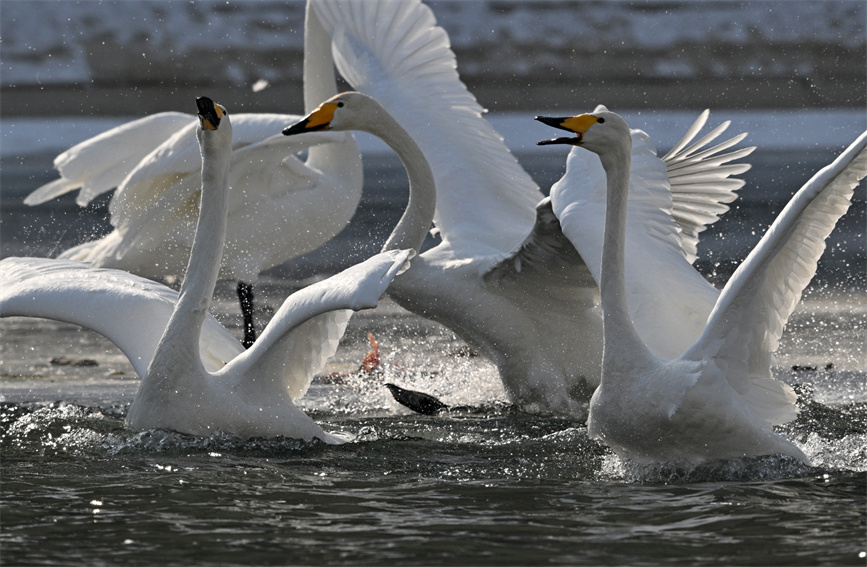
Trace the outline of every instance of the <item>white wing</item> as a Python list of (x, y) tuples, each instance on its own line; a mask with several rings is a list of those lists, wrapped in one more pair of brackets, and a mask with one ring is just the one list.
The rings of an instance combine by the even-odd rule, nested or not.
[(865, 132), (832, 163), (818, 172), (793, 197), (755, 248), (738, 268), (723, 290), (702, 339), (706, 344), (734, 324), (740, 331), (735, 338), (742, 348), (749, 349), (749, 357), (740, 358), (748, 365), (750, 374), (768, 375), (767, 355), (775, 351), (787, 319), (797, 304), (804, 289), (814, 275), (818, 261), (825, 247), (825, 240), (832, 231), (838, 220), (848, 209), (854, 189), (867, 173), (867, 132)]
[[(137, 164), (122, 181), (110, 205), (113, 226), (120, 227), (134, 221), (143, 209), (160, 199), (174, 210), (181, 208), (200, 188), (200, 183), (191, 183), (180, 189), (174, 187), (175, 183), (191, 175), (198, 178), (201, 171), (201, 156), (195, 133), (197, 124), (193, 122), (162, 141), (160, 145)], [(299, 120), (299, 116), (284, 114), (255, 114), (232, 115), (233, 135), (233, 152), (279, 134), (286, 124)], [(292, 143), (286, 142), (287, 154), (306, 149), (303, 139)], [(333, 138), (342, 140), (346, 137), (332, 134)]]
[(729, 209), (728, 204), (737, 198), (737, 192), (746, 182), (729, 176), (742, 174), (752, 167), (748, 164), (728, 164), (732, 161), (748, 156), (755, 150), (755, 146), (743, 148), (726, 154), (717, 155), (743, 140), (748, 134), (742, 133), (711, 148), (705, 148), (729, 127), (731, 121), (726, 121), (694, 143), (690, 143), (705, 124), (710, 112), (705, 109), (684, 136), (662, 159), (666, 165), (672, 198), (672, 216), (681, 229), (681, 244), (689, 262), (695, 263), (699, 234)]
[(790, 415), (792, 398), (789, 388), (779, 385), (776, 397), (764, 391), (777, 383), (770, 380), (771, 359), (788, 319), (798, 302), (804, 289), (815, 273), (818, 261), (825, 247), (825, 240), (832, 231), (840, 217), (848, 210), (854, 189), (867, 173), (867, 132), (865, 132), (832, 163), (821, 170), (796, 193), (758, 244), (735, 272), (725, 287), (701, 337), (682, 357), (688, 359), (713, 357), (717, 366), (725, 368), (732, 387), (750, 400), (755, 390), (761, 390), (759, 403), (766, 407), (756, 407), (774, 423), (776, 414)]
[[(266, 395), (273, 388), (278, 392), (287, 389), (294, 399), (304, 395), (314, 374), (322, 369), (327, 359), (333, 355), (353, 311), (375, 307), (378, 301), (396, 275), (407, 266), (407, 262), (415, 253), (410, 250), (393, 250), (381, 253), (334, 276), (311, 285), (289, 296), (252, 347), (227, 366), (224, 372), (246, 377), (244, 383), (237, 386), (251, 395)], [(261, 382), (270, 376), (283, 376), (281, 383), (270, 384)]]
[[(232, 227), (226, 245), (226, 261), (248, 262), (250, 266), (249, 272), (255, 278), (264, 263), (258, 258), (238, 258), (231, 252), (239, 241), (245, 251), (251, 242), (256, 242), (256, 252), (263, 260), (279, 254), (281, 263), (285, 258), (278, 251), (285, 250), (286, 238), (304, 239), (299, 226), (290, 227), (290, 235), (281, 236), (272, 230), (266, 215), (279, 209), (277, 202), (288, 198), (292, 206), (299, 208), (302, 204), (293, 198), (302, 192), (316, 190), (318, 178), (294, 154), (323, 143), (345, 140), (348, 134), (341, 132), (319, 132), (290, 137), (279, 134), (287, 115), (271, 115), (271, 120), (257, 120), (260, 139), (255, 143), (249, 143), (233, 151), (230, 169), (229, 221)], [(184, 172), (179, 171), (189, 158), (180, 159), (185, 152), (182, 148), (169, 159), (154, 156), (155, 167), (166, 166), (166, 171), (160, 176), (144, 176), (149, 164), (134, 173), (145, 177), (142, 183), (133, 183), (134, 179), (128, 178), (112, 200), (112, 220), (121, 236), (120, 242), (112, 252), (120, 259), (133, 247), (136, 254), (162, 248), (168, 239), (184, 237), (186, 248), (191, 245), (198, 209), (199, 193), (201, 186), (201, 158), (195, 145), (197, 168)], [(250, 222), (232, 222), (236, 216), (249, 216)], [(269, 232), (263, 239), (263, 229)]]
[(55, 158), (54, 165), (62, 177), (40, 187), (25, 198), (24, 203), (28, 205), (38, 205), (73, 190), (81, 188), (76, 200), (78, 205), (85, 206), (97, 196), (118, 186), (132, 169), (143, 159), (174, 133), (188, 125), (195, 123), (195, 116), (176, 112), (164, 112), (142, 118), (114, 128), (76, 145)]
[(544, 196), (507, 149), (501, 137), (481, 115), (484, 111), (459, 78), (454, 54), (450, 48), (447, 33), (438, 26), (430, 9), (418, 1), (355, 2), (344, 0), (313, 0), (312, 4), (327, 31), (332, 35), (335, 64), (343, 77), (357, 90), (373, 97), (405, 128), (422, 149), (434, 173), (437, 187), (437, 209), (434, 221), (443, 239), (455, 247), (474, 246), (474, 255), (509, 253), (529, 234), (535, 220), (534, 207)]
[[(656, 155), (655, 150), (644, 132), (632, 130), (633, 147), (626, 236), (626, 281), (629, 310), (639, 334), (654, 354), (664, 358), (672, 358), (683, 352), (701, 332), (717, 297), (717, 292), (688, 262), (683, 251), (680, 230), (672, 215), (671, 195), (665, 165)], [(560, 220), (563, 231), (575, 246), (597, 282), (599, 282), (606, 201), (606, 176), (597, 155), (576, 147), (569, 154), (566, 173), (552, 188), (551, 195), (555, 213)]]
[[(124, 352), (140, 377), (144, 377), (177, 300), (176, 292), (160, 284), (117, 270), (95, 268), (79, 262), (39, 258), (7, 258), (0, 262), (0, 317), (21, 316), (46, 318), (79, 325), (98, 332), (110, 340)], [(200, 341), (200, 352), (206, 368), (211, 371), (219, 369), (244, 350), (240, 343), (210, 315), (205, 320)]]

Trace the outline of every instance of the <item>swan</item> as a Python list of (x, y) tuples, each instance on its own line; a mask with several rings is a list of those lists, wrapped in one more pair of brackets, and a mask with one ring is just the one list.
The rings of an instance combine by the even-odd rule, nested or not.
[[(660, 160), (648, 135), (640, 130), (631, 130), (631, 171), (628, 207), (629, 212), (625, 238), (627, 303), (630, 315), (643, 341), (655, 355), (665, 358), (675, 358), (698, 338), (720, 293), (694, 268), (699, 234), (729, 208), (744, 180), (728, 177), (749, 171), (749, 164), (730, 163), (755, 151), (754, 146), (720, 154), (745, 138), (743, 133), (710, 149), (701, 149), (729, 125), (726, 121), (687, 149), (690, 138), (686, 137)], [(599, 281), (606, 205), (606, 175), (598, 159), (591, 153), (576, 147), (569, 152), (566, 172), (550, 191), (553, 212), (559, 220), (562, 230), (586, 263), (595, 281)], [(687, 134), (693, 136), (708, 119), (705, 110)], [(556, 127), (561, 119), (536, 118), (540, 121)], [(598, 111), (608, 110), (600, 104)]]
[(855, 186), (867, 173), (867, 131), (863, 134), (832, 163), (820, 171), (799, 190), (723, 288), (699, 337), (679, 356), (669, 359), (653, 355), (632, 321), (627, 304), (628, 290), (626, 244), (632, 141), (627, 123), (618, 115), (599, 106), (593, 113), (564, 118), (542, 118), (545, 123), (577, 134), (541, 143), (575, 145), (597, 154), (608, 181), (601, 265), (598, 275), (603, 315), (604, 348), (600, 383), (590, 400), (588, 434), (610, 446), (622, 458), (639, 463), (684, 461), (697, 464), (707, 460), (771, 454), (789, 455), (809, 465), (809, 458), (791, 442), (774, 432), (772, 426), (793, 419), (797, 413), (794, 391), (771, 377), (771, 358), (787, 320), (814, 274), (826, 240), (840, 217), (847, 211)]
[(292, 402), (306, 391), (314, 372), (335, 349), (343, 329), (334, 322), (349, 319), (345, 311), (374, 307), (385, 288), (410, 257), (411, 251), (392, 251), (380, 254), (333, 277), (310, 286), (290, 296), (278, 310), (258, 340), (247, 351), (207, 313), (219, 272), (230, 203), (229, 174), (232, 152), (232, 125), (225, 108), (204, 97), (197, 98), (199, 121), (196, 136), (202, 152), (201, 195), (197, 225), (185, 277), (178, 294), (162, 285), (119, 270), (96, 268), (69, 259), (9, 258), (0, 262), (3, 284), (0, 294), (0, 316), (39, 316), (77, 324), (93, 329), (110, 339), (126, 354), (142, 381), (126, 416), (126, 425), (134, 430), (169, 429), (188, 434), (206, 436), (218, 431), (245, 438), (256, 436), (280, 436), (337, 443), (341, 439), (324, 431)]
[[(400, 306), (446, 325), (493, 361), (512, 400), (528, 411), (548, 411), (585, 416), (585, 406), (598, 381), (602, 356), (602, 326), (598, 308), (596, 283), (584, 260), (563, 234), (549, 199), (543, 199), (534, 209), (537, 219), (515, 251), (501, 250), (450, 231), (441, 243), (412, 260), (412, 268), (395, 279), (387, 292)], [(327, 130), (360, 130), (379, 137), (400, 156), (409, 177), (409, 201), (404, 214), (384, 245), (383, 250), (410, 248), (419, 251), (445, 192), (438, 189), (436, 175), (417, 142), (378, 101), (362, 93), (344, 92), (326, 101), (304, 119), (284, 129), (286, 135)], [(466, 200), (465, 207), (492, 224), (506, 219), (487, 214), (487, 202)]]
[[(234, 139), (231, 159), (228, 228), (221, 278), (239, 281), (237, 290), (244, 319), (244, 345), (249, 346), (255, 339), (252, 287), (261, 272), (320, 247), (346, 227), (360, 202), (363, 180), (360, 152), (352, 136), (344, 133), (318, 134), (291, 140), (279, 135), (280, 129), (299, 115), (250, 113), (234, 115)], [(23, 202), (33, 206), (78, 188), (77, 204), (83, 206), (102, 193), (117, 187), (109, 206), (113, 231), (105, 236), (64, 251), (59, 257), (83, 261), (97, 267), (115, 268), (153, 279), (183, 277), (195, 229), (201, 164), (196, 136), (198, 122), (195, 116), (174, 112), (153, 115), (122, 125), (83, 142), (59, 155), (53, 163), (62, 177), (33, 191)], [(305, 111), (337, 92), (329, 37), (308, 6), (305, 22), (304, 87)], [(294, 153), (310, 150), (303, 163)]]
[[(595, 283), (571, 243), (562, 234), (553, 207), (503, 143), (503, 139), (482, 116), (485, 112), (459, 78), (447, 33), (437, 25), (432, 10), (417, 0), (398, 2), (355, 2), (343, 0), (310, 0), (310, 5), (332, 39), (335, 66), (352, 88), (374, 98), (417, 143), (429, 163), (436, 188), (433, 230), (442, 241), (414, 261), (414, 268), (401, 276), (390, 289), (390, 295), (404, 308), (444, 324), (495, 364), (511, 400), (526, 409), (585, 414), (590, 392), (598, 380), (601, 357), (601, 324), (596, 310)], [(647, 191), (664, 191), (670, 201), (684, 253), (693, 261), (698, 232), (718, 218), (743, 182), (726, 178), (737, 171), (725, 170), (723, 163), (749, 154), (754, 147), (727, 156), (715, 154), (740, 141), (745, 134), (710, 149), (703, 148), (723, 131), (727, 123), (692, 143), (708, 116), (705, 111), (676, 147), (664, 159), (669, 181), (654, 183)], [(581, 347), (560, 337), (586, 335)], [(418, 239), (430, 226), (426, 219), (416, 227)], [(707, 304), (696, 311), (710, 312), (709, 292), (701, 296)]]

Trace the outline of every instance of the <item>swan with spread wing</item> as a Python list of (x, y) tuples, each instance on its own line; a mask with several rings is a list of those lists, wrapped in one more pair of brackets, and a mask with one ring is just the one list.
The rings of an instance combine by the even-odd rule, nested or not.
[(621, 457), (641, 463), (684, 460), (689, 462), (783, 453), (809, 464), (809, 459), (796, 445), (774, 432), (772, 426), (792, 420), (797, 414), (794, 391), (771, 377), (771, 360), (786, 322), (815, 272), (827, 238), (839, 218), (848, 210), (855, 186), (867, 175), (867, 131), (848, 147), (834, 162), (820, 171), (798, 191), (721, 291), (699, 336), (681, 353), (672, 357), (659, 356), (650, 349), (628, 306), (636, 282), (628, 279), (632, 258), (629, 254), (632, 142), (629, 127), (623, 118), (600, 106), (592, 113), (564, 118), (538, 118), (547, 124), (576, 134), (539, 143), (576, 145), (597, 154), (606, 178), (601, 264), (595, 275), (600, 286), (603, 315), (604, 349), (600, 384), (591, 398), (588, 425), (589, 434), (612, 447)]
[(209, 435), (219, 431), (241, 437), (276, 436), (339, 442), (293, 404), (305, 392), (313, 376), (336, 349), (351, 310), (372, 308), (413, 252), (396, 250), (380, 254), (335, 276), (298, 291), (285, 301), (253, 346), (246, 350), (207, 313), (220, 270), (230, 204), (229, 178), (232, 159), (232, 124), (226, 109), (203, 96), (197, 100), (199, 119), (195, 134), (203, 156), (197, 225), (185, 276), (179, 294), (159, 284), (119, 270), (96, 268), (72, 260), (31, 258), (8, 258), (0, 262), (0, 316), (25, 316), (49, 318), (81, 325), (103, 334), (124, 352), (142, 380), (125, 420), (129, 427), (138, 430), (160, 428), (196, 435)]
[[(334, 237), (348, 224), (360, 201), (363, 179), (359, 149), (350, 133), (323, 133), (290, 140), (278, 134), (282, 126), (300, 116), (284, 114), (250, 113), (234, 115), (234, 135), (231, 159), (228, 225), (221, 279), (235, 279), (244, 319), (245, 347), (255, 340), (252, 287), (261, 272), (315, 249)], [(172, 112), (153, 115), (125, 124), (79, 144), (58, 156), (54, 163), (62, 177), (36, 190), (25, 199), (25, 204), (36, 205), (78, 188), (77, 204), (85, 206), (98, 195), (117, 187), (109, 206), (113, 231), (101, 238), (64, 251), (59, 257), (87, 262), (93, 266), (120, 269), (153, 279), (183, 277), (196, 226), (201, 160), (196, 139), (196, 116)], [(322, 100), (337, 93), (330, 39), (313, 12), (308, 9), (305, 24), (304, 95), (307, 112)], [(293, 154), (308, 150), (306, 162)]]
[[(401, 157), (411, 179), (410, 207), (400, 230), (391, 236), (418, 250), (432, 223), (441, 242), (414, 260), (414, 268), (398, 278), (388, 292), (403, 307), (444, 324), (495, 363), (511, 399), (525, 408), (580, 413), (598, 379), (601, 357), (601, 326), (592, 271), (598, 268), (599, 253), (583, 258), (562, 232), (558, 215), (565, 201), (581, 199), (567, 194), (561, 202), (548, 201), (509, 151), (500, 136), (483, 117), (484, 111), (459, 78), (446, 31), (439, 27), (430, 9), (417, 1), (391, 2), (355, 2), (340, 0), (311, 0), (311, 6), (333, 41), (334, 61), (340, 73), (355, 89), (375, 99), (379, 107), (339, 97), (320, 107), (323, 111), (309, 115), (305, 127), (292, 128), (291, 133), (358, 128), (382, 137)], [(743, 139), (743, 134), (713, 147), (707, 147), (728, 126), (727, 122), (696, 140), (709, 115), (705, 111), (676, 147), (660, 161), (645, 134), (636, 159), (642, 160), (652, 180), (637, 180), (635, 189), (648, 195), (644, 201), (663, 208), (673, 232), (666, 233), (689, 263), (694, 260), (698, 233), (725, 211), (744, 182), (729, 177), (750, 168), (747, 164), (726, 165), (749, 154), (754, 148), (722, 153)], [(693, 311), (708, 315), (716, 293), (708, 283), (692, 280), (699, 289)], [(655, 237), (659, 220), (654, 217), (634, 237)], [(665, 343), (666, 332), (657, 332), (660, 348), (679, 349)], [(383, 111), (394, 119), (375, 125)], [(378, 112), (362, 124), (359, 113)], [(571, 227), (575, 213), (564, 216)], [(571, 342), (564, 337), (582, 337)]]

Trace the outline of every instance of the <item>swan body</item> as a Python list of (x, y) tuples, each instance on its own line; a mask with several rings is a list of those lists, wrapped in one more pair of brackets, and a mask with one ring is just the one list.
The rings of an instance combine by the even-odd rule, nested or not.
[[(387, 2), (332, 0), (311, 0), (310, 4), (333, 40), (335, 66), (354, 89), (374, 98), (408, 135), (390, 143), (397, 153), (409, 151), (410, 140), (417, 144), (433, 175), (436, 205), (432, 223), (442, 242), (413, 260), (413, 268), (400, 276), (389, 289), (389, 295), (403, 307), (446, 325), (496, 365), (511, 400), (526, 409), (585, 414), (589, 395), (598, 380), (601, 358), (601, 325), (593, 269), (597, 269), (602, 242), (584, 241), (579, 255), (560, 229), (580, 232), (579, 208), (586, 202), (588, 215), (598, 214), (589, 199), (564, 192), (561, 199), (554, 191), (549, 202), (483, 116), (484, 110), (460, 80), (446, 32), (438, 26), (430, 9), (417, 1)], [(709, 113), (704, 112), (676, 147), (660, 161), (648, 141), (640, 156), (654, 177), (637, 181), (635, 190), (646, 193), (645, 207), (667, 208), (668, 219), (651, 218), (634, 235), (635, 240), (669, 238), (679, 254), (694, 262), (698, 234), (724, 211), (744, 182), (729, 177), (750, 168), (747, 164), (723, 165), (753, 151), (751, 147), (723, 156), (718, 153), (743, 139), (743, 134), (708, 150), (706, 146), (726, 128), (727, 122), (696, 141)], [(717, 292), (703, 281), (691, 281), (697, 289), (695, 316), (703, 325)], [(667, 350), (682, 350), (688, 341), (680, 338), (672, 347), (662, 342), (684, 328), (675, 320), (673, 329), (647, 326)], [(418, 225), (418, 236), (429, 229), (428, 219)], [(414, 157), (401, 156), (408, 170)], [(667, 222), (667, 232), (659, 233), (660, 222)], [(382, 137), (384, 128), (368, 131)], [(655, 313), (643, 308), (649, 322)], [(569, 177), (580, 187), (580, 175)], [(414, 191), (422, 191), (422, 183), (415, 183)]]
[(815, 175), (797, 193), (723, 289), (699, 337), (678, 356), (666, 359), (650, 351), (634, 325), (628, 307), (626, 241), (632, 143), (628, 126), (621, 117), (598, 106), (595, 112), (566, 119), (548, 119), (548, 123), (578, 135), (546, 142), (574, 144), (597, 154), (607, 177), (607, 198), (601, 264), (598, 274), (603, 312), (604, 346), (601, 380), (590, 401), (589, 434), (611, 446), (621, 457), (641, 463), (680, 460), (697, 463), (707, 460), (771, 454), (785, 454), (809, 464), (808, 458), (797, 446), (774, 432), (772, 426), (791, 420), (797, 414), (794, 391), (771, 377), (770, 364), (784, 325), (813, 274), (828, 235), (848, 208), (855, 186), (867, 173), (867, 131), (834, 162)]
[[(183, 277), (196, 226), (201, 163), (196, 137), (197, 118), (179, 113), (162, 113), (136, 120), (78, 144), (54, 159), (61, 178), (35, 190), (24, 201), (32, 206), (80, 187), (77, 203), (84, 206), (101, 193), (117, 188), (109, 206), (113, 231), (102, 238), (66, 250), (59, 257), (86, 262), (94, 266), (121, 269), (152, 279)], [(350, 133), (323, 133), (291, 140), (279, 135), (280, 129), (299, 116), (275, 114), (240, 114), (235, 117), (227, 236), (220, 278), (254, 284), (261, 272), (315, 249), (331, 239), (348, 224), (360, 201), (363, 180), (359, 150)], [(308, 9), (305, 26), (304, 97), (311, 105), (337, 93), (329, 38), (313, 13)], [(254, 340), (251, 298), (241, 296), (249, 345)], [(306, 162), (293, 154), (309, 150)]]
[(283, 304), (254, 345), (246, 350), (207, 313), (220, 268), (220, 258), (226, 233), (233, 127), (224, 108), (203, 97), (197, 101), (200, 115), (197, 137), (202, 153), (201, 199), (198, 223), (183, 284), (178, 294), (161, 285), (119, 270), (95, 268), (70, 260), (10, 258), (0, 262), (4, 285), (0, 291), (0, 316), (38, 316), (79, 324), (101, 333), (123, 350), (142, 380), (125, 422), (132, 429), (164, 428), (195, 435), (207, 435), (220, 431), (241, 437), (280, 435), (308, 440), (317, 438), (330, 443), (341, 440), (325, 432), (292, 403), (308, 388), (312, 376), (335, 350), (351, 311), (374, 307), (388, 285), (409, 258), (410, 251), (393, 251), (378, 255), (339, 274), (293, 294)]

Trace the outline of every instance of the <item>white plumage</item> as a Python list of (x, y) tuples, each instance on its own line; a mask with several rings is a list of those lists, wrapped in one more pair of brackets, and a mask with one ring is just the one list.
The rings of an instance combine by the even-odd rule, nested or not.
[(632, 321), (627, 301), (631, 284), (626, 280), (631, 259), (625, 251), (630, 219), (625, 206), (629, 197), (631, 137), (624, 119), (600, 107), (591, 114), (569, 119), (548, 119), (547, 123), (578, 133), (578, 137), (560, 138), (555, 142), (579, 145), (599, 155), (608, 180), (602, 263), (598, 275), (602, 297), (605, 342), (601, 381), (591, 400), (588, 432), (611, 446), (620, 456), (639, 462), (684, 460), (696, 463), (711, 459), (781, 453), (810, 462), (799, 448), (773, 431), (772, 425), (783, 423), (796, 416), (795, 397), (790, 387), (771, 379), (770, 362), (785, 323), (814, 272), (828, 235), (847, 208), (855, 186), (867, 173), (867, 133), (863, 134), (842, 155), (801, 188), (723, 289), (701, 334), (680, 356), (665, 358), (654, 355)]
[[(183, 277), (196, 226), (201, 160), (195, 135), (196, 117), (179, 113), (163, 113), (136, 120), (78, 144), (56, 158), (55, 165), (62, 177), (34, 191), (24, 202), (32, 206), (80, 187), (77, 203), (84, 206), (101, 193), (117, 188), (109, 206), (113, 231), (104, 237), (72, 248), (59, 257), (83, 261), (95, 266), (122, 269), (148, 278)], [(252, 284), (258, 281), (259, 273), (321, 246), (346, 227), (358, 205), (362, 190), (361, 160), (357, 145), (349, 133), (322, 133), (291, 140), (278, 134), (284, 125), (300, 117), (282, 114), (240, 114), (234, 117), (235, 137), (232, 148), (228, 229), (221, 278)], [(329, 36), (308, 9), (305, 31), (304, 97), (312, 105), (337, 93)], [(310, 150), (305, 162), (293, 154)]]
[[(598, 313), (595, 284), (582, 259), (562, 233), (552, 207), (483, 116), (484, 111), (459, 79), (446, 31), (437, 26), (431, 10), (419, 2), (348, 2), (341, 0), (312, 0), (311, 4), (333, 40), (335, 65), (354, 88), (374, 98), (399, 124), (403, 133), (374, 119), (330, 123), (332, 129), (357, 127), (386, 139), (418, 181), (410, 184), (417, 203), (430, 203), (424, 193), (436, 191), (433, 222), (442, 242), (413, 261), (413, 268), (395, 280), (388, 293), (405, 308), (446, 325), (496, 364), (511, 399), (525, 408), (580, 413), (599, 377), (601, 356), (601, 325)], [(727, 177), (750, 166), (740, 165), (738, 170), (719, 168), (721, 164), (750, 153), (750, 147), (715, 164), (716, 153), (741, 140), (742, 135), (711, 152), (703, 149), (726, 125), (691, 144), (707, 116), (705, 112), (668, 159), (672, 162), (671, 185), (684, 188), (683, 199), (672, 207), (666, 164), (647, 151), (635, 157), (646, 161), (656, 177), (644, 187), (651, 205), (667, 197), (669, 212), (659, 214), (670, 231), (660, 237), (670, 239), (682, 257), (694, 253), (698, 232), (717, 217), (699, 214), (713, 207), (718, 216), (742, 182)], [(419, 243), (430, 227), (431, 217), (417, 210), (411, 231)], [(706, 306), (704, 317), (709, 313), (716, 291), (702, 280)], [(687, 202), (686, 188), (709, 194), (696, 205)], [(655, 234), (656, 225), (647, 224), (636, 235), (637, 240)], [(711, 170), (709, 179), (690, 178), (703, 170)], [(355, 109), (347, 107), (334, 114), (344, 117)], [(600, 257), (601, 243), (596, 244), (595, 258)], [(422, 171), (429, 166), (434, 182)], [(685, 219), (680, 227), (670, 217)]]
[(385, 289), (410, 256), (410, 251), (394, 251), (382, 254), (289, 296), (256, 343), (247, 351), (206, 312), (217, 280), (225, 235), (232, 134), (231, 122), (224, 109), (205, 99), (199, 99), (202, 124), (217, 125), (214, 130), (196, 127), (203, 158), (199, 218), (186, 275), (179, 294), (161, 285), (118, 270), (94, 268), (75, 261), (11, 257), (0, 262), (3, 285), (0, 291), (0, 316), (26, 316), (43, 317), (78, 324), (101, 333), (123, 350), (142, 380), (125, 421), (133, 429), (163, 428), (196, 435), (207, 435), (220, 431), (242, 437), (281, 435), (308, 440), (318, 438), (328, 442), (341, 441), (320, 428), (292, 402), (306, 392), (312, 378), (336, 348), (352, 310), (374, 307)]

